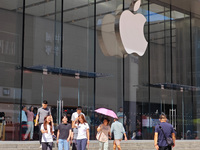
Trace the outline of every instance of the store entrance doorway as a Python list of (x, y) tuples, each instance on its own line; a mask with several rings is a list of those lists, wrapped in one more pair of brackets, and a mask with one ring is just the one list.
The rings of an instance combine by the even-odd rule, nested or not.
[(64, 113), (65, 114), (69, 117), (68, 118), (69, 123), (71, 119), (71, 114), (75, 111), (79, 103), (79, 83), (80, 77), (79, 79), (73, 78), (75, 77), (70, 77), (58, 75), (46, 74), (42, 74), (42, 86), (41, 101), (46, 100), (48, 101), (48, 105), (51, 110), (51, 111), (55, 126), (56, 126), (61, 123), (61, 117)]

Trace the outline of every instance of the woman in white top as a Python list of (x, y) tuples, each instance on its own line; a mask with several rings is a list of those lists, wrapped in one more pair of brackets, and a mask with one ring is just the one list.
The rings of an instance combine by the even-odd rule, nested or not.
[(78, 133), (76, 141), (77, 143), (77, 150), (86, 150), (87, 143), (89, 147), (89, 136), (90, 138), (89, 131), (89, 126), (87, 122), (86, 121), (85, 116), (81, 114), (78, 119), (78, 123), (76, 125), (75, 123), (75, 128), (79, 129), (78, 130)]
[(52, 117), (51, 116), (47, 116), (44, 118), (44, 122), (41, 126), (42, 138), (42, 142), (41, 140), (42, 144), (42, 150), (52, 150), (53, 141), (54, 129), (52, 121)]
[(103, 124), (99, 125), (99, 127), (97, 129), (98, 134), (97, 139), (99, 142), (99, 150), (108, 150), (109, 145), (108, 143), (108, 139), (110, 134), (110, 130), (109, 121), (107, 118), (104, 118)]

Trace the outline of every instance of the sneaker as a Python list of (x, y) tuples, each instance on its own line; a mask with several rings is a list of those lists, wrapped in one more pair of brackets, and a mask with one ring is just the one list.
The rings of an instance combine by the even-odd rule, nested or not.
[(41, 144), (39, 148), (42, 148), (42, 146)]

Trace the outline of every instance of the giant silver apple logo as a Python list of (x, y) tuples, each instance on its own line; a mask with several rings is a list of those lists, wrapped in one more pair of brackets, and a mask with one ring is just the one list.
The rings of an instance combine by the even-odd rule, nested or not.
[(120, 36), (119, 31), (119, 24), (115, 23), (120, 21), (119, 20), (119, 19), (122, 12), (123, 5), (121, 3), (117, 8), (114, 14), (116, 15), (110, 14), (108, 14), (104, 16), (102, 20), (99, 20), (99, 22), (101, 22), (97, 28), (98, 39), (99, 45), (101, 49), (101, 50), (105, 56), (116, 56), (123, 57), (125, 53), (126, 54), (127, 54), (125, 50), (124, 49)]
[[(145, 53), (148, 43), (145, 38), (144, 35), (144, 30), (143, 32), (145, 21), (146, 23), (146, 18), (141, 14), (134, 14), (130, 11), (128, 10), (124, 10), (120, 17), (119, 24), (120, 35), (125, 51), (129, 54), (136, 53), (141, 56)], [(141, 0), (139, 0), (135, 2), (133, 10), (136, 11), (140, 8), (141, 2)]]

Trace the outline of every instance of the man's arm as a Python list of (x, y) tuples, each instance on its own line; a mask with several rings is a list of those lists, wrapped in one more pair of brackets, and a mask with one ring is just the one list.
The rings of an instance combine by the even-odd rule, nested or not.
[(57, 133), (57, 144), (59, 142), (59, 138), (60, 130), (58, 130)]
[(49, 109), (49, 114), (51, 117), (52, 126), (53, 124), (54, 126), (53, 119), (50, 108)]
[(73, 140), (74, 136), (73, 129), (71, 131), (71, 140)]
[(68, 143), (71, 139), (72, 130), (70, 128), (69, 133), (69, 135), (67, 139)]
[(154, 137), (154, 145), (156, 149), (157, 150), (159, 150), (159, 147), (157, 141), (158, 143), (158, 132), (155, 132)]
[(39, 125), (38, 124), (39, 115), (37, 113), (36, 117), (35, 126)]
[(75, 128), (75, 121), (74, 112), (71, 117), (72, 124), (72, 128)]
[(40, 114), (40, 107), (37, 112), (35, 124), (36, 127), (38, 125), (38, 121)]
[(78, 120), (78, 116), (77, 119), (76, 117), (74, 121), (72, 121), (72, 128), (76, 128), (75, 124)]
[(75, 128), (75, 121), (72, 121), (72, 128)]
[(126, 133), (124, 133), (125, 141), (127, 141), (127, 138)]
[(125, 140), (127, 140), (127, 138), (125, 130), (122, 124), (121, 128), (122, 128), (123, 135), (124, 133)]
[(176, 141), (175, 133), (172, 133), (172, 137), (174, 145), (172, 146), (175, 147), (175, 139)]

